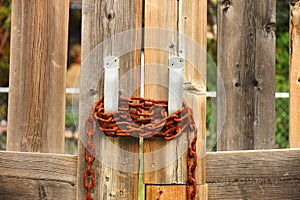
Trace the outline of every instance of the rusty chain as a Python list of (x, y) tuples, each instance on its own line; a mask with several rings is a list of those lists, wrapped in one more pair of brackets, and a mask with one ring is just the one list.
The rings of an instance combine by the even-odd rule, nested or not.
[[(167, 110), (168, 102), (164, 100), (154, 100), (137, 97), (125, 98), (119, 97), (119, 107), (117, 112), (109, 113), (104, 113), (104, 100), (102, 99), (96, 102), (92, 108), (90, 115), (86, 122), (86, 133), (88, 136), (87, 146), (85, 150), (85, 159), (87, 163), (87, 169), (84, 175), (84, 183), (87, 193), (85, 200), (92, 200), (91, 194), (91, 190), (94, 186), (95, 182), (95, 176), (92, 170), (92, 164), (95, 158), (95, 147), (92, 142), (92, 138), (96, 131), (96, 119), (99, 123), (99, 128), (106, 136), (113, 137), (141, 137), (145, 138), (162, 137), (168, 141), (172, 140), (180, 136), (183, 132), (187, 132), (188, 142), (187, 168), (188, 178), (186, 185), (187, 195), (187, 200), (194, 200), (196, 195), (196, 178), (197, 156), (196, 152), (197, 128), (193, 118), (193, 112), (184, 101), (183, 103), (183, 107), (171, 115), (168, 116)], [(91, 131), (88, 127), (92, 126)], [(90, 181), (87, 180), (90, 175)]]
[(86, 129), (85, 131), (88, 137), (87, 142), (87, 144), (85, 150), (85, 160), (87, 164), (87, 166), (86, 170), (84, 174), (84, 186), (87, 190), (86, 197), (85, 196), (84, 200), (93, 200), (93, 198), (91, 196), (91, 191), (94, 187), (95, 183), (95, 174), (93, 170), (92, 169), (92, 165), (95, 159), (95, 147), (93, 143), (92, 139), (96, 132), (96, 121), (94, 117), (94, 112), (95, 108), (93, 107), (90, 113), (89, 117), (86, 121), (85, 128)]
[[(192, 133), (189, 131), (187, 132), (189, 144), (188, 147), (187, 164), (188, 170), (188, 174), (187, 187), (186, 186), (187, 192), (187, 199), (190, 200), (190, 199), (194, 200), (196, 195), (197, 187), (196, 180), (196, 176), (197, 158), (196, 149), (197, 133), (197, 129), (195, 125), (194, 128), (194, 135), (192, 138)], [(192, 186), (192, 191), (191, 189)]]

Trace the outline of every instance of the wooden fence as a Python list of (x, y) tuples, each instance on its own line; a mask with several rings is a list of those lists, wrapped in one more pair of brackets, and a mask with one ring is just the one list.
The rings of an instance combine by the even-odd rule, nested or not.
[[(206, 0), (143, 0), (126, 0), (122, 1), (104, 0), (83, 0), (82, 11), (82, 58), (80, 92), (80, 113), (78, 149), (78, 156), (63, 155), (64, 143), (64, 129), (65, 81), (67, 54), (68, 1), (55, 0), (44, 2), (33, 0), (13, 0), (12, 13), (12, 24), (10, 82), (7, 151), (0, 153), (0, 199), (84, 199), (86, 192), (83, 182), (83, 175), (86, 169), (84, 154), (85, 142), (85, 121), (94, 102), (103, 96), (103, 80), (100, 80), (103, 58), (106, 54), (115, 55), (121, 47), (131, 46), (136, 49), (120, 56), (120, 77), (130, 71), (134, 72), (130, 79), (120, 80), (120, 90), (125, 97), (132, 95), (140, 96), (141, 54), (143, 48), (155, 41), (162, 45), (162, 49), (144, 48), (145, 64), (145, 96), (157, 99), (167, 99), (167, 75), (163, 69), (172, 54), (197, 61), (193, 63), (186, 61), (184, 77), (189, 86), (184, 88), (184, 95), (187, 102), (194, 110), (199, 131), (198, 140), (198, 154), (207, 155), (199, 158), (197, 172), (198, 190), (197, 199), (300, 199), (300, 149), (298, 126), (299, 117), (299, 63), (297, 55), (300, 50), (298, 25), (299, 25), (300, 2), (294, 1), (291, 6), (291, 57), (290, 146), (296, 149), (274, 150), (275, 100), (275, 0), (218, 0), (218, 68), (220, 72), (218, 79), (218, 86), (224, 83), (225, 93), (218, 89), (218, 129), (221, 134), (218, 144), (218, 150), (232, 150), (207, 153), (200, 147), (205, 144), (206, 66), (206, 55), (198, 54), (181, 35), (187, 36), (204, 49), (206, 49), (206, 16), (207, 4)], [(138, 198), (139, 162), (139, 138), (124, 138), (110, 139), (97, 137), (95, 140), (97, 156), (107, 154), (118, 159), (113, 159), (108, 163), (103, 163), (101, 159), (96, 159), (92, 167), (96, 176), (96, 184), (92, 192), (93, 199), (134, 199)], [(186, 199), (185, 185), (187, 175), (186, 164), (186, 152), (174, 162), (163, 168), (144, 172), (145, 196), (146, 200)], [(172, 144), (159, 139), (145, 139), (143, 153), (149, 155), (144, 160), (145, 169), (152, 167), (176, 153), (185, 142), (185, 138), (181, 137)], [(144, 32), (134, 31), (134, 37), (118, 40), (106, 40), (121, 33), (143, 27), (148, 28)], [(153, 27), (171, 31), (156, 37)], [(106, 41), (101, 51), (94, 51)], [(154, 150), (160, 150), (164, 153), (157, 155)], [(122, 170), (114, 167), (120, 165)]]

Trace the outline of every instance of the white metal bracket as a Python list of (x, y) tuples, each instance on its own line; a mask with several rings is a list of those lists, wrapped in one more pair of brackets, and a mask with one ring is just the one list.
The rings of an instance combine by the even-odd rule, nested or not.
[(119, 68), (119, 59), (113, 56), (109, 56), (104, 58), (104, 109), (105, 113), (117, 112), (118, 110), (118, 101), (119, 81), (119, 72), (118, 74)]
[(182, 107), (183, 86), (183, 77), (184, 63), (184, 59), (180, 57), (173, 57), (169, 58), (169, 87), (168, 106), (168, 112), (170, 116), (172, 114)]

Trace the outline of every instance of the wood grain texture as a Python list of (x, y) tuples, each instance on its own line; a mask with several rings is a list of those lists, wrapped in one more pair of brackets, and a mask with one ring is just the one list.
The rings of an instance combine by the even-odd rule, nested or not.
[(13, 0), (12, 5), (12, 21), (10, 75), (10, 87), (9, 98), (7, 150), (18, 151), (64, 153), (65, 106), (66, 69), (67, 59), (68, 29), (69, 7), (69, 1), (54, 0), (45, 2), (32, 0), (23, 0), (21, 1)]
[(264, 1), (258, 0), (249, 1), (245, 0), (236, 0), (228, 1), (218, 0), (218, 67), (221, 77), (218, 78), (218, 86), (224, 84), (226, 93), (218, 88), (217, 99), (217, 124), (218, 134), (219, 135), (217, 150), (265, 149), (269, 149), (274, 148), (275, 142), (275, 54), (276, 0), (268, 0)]
[[(186, 63), (184, 77), (184, 98), (193, 109), (195, 113), (194, 117), (198, 124), (199, 131), (198, 138), (198, 150), (199, 154), (205, 155), (205, 148), (200, 148), (205, 146), (205, 106), (206, 99), (205, 95), (206, 59), (206, 31), (206, 1), (175, 1), (171, 0), (165, 1), (146, 1), (145, 13), (145, 97), (156, 99), (168, 99), (168, 59), (172, 56), (181, 56), (187, 60)], [(144, 183), (149, 184), (185, 184), (187, 176), (186, 155), (187, 146), (186, 135), (184, 134), (173, 141), (167, 142), (160, 138), (144, 140), (144, 164), (145, 170)], [(198, 176), (197, 181), (200, 184), (205, 182), (205, 163), (204, 159), (199, 159), (198, 166)]]
[[(177, 21), (177, 0), (168, 0), (164, 1), (154, 0), (145, 0), (145, 35), (144, 39), (145, 45), (145, 97), (152, 98), (163, 99), (168, 100), (168, 60), (170, 56), (177, 56), (178, 52)], [(154, 27), (154, 30), (150, 29)]]
[[(206, 138), (206, 47), (207, 39), (206, 41), (207, 19), (207, 0), (189, 0), (187, 1), (179, 1), (179, 55), (185, 59), (184, 80), (184, 84), (183, 88), (185, 100), (192, 109), (194, 113), (194, 118), (197, 124), (198, 129), (197, 150), (198, 159), (197, 172), (197, 184), (206, 184), (205, 175), (206, 177), (205, 168)], [(206, 199), (203, 195), (200, 199)]]
[(299, 124), (300, 116), (300, 104), (299, 106), (300, 98), (300, 42), (300, 1), (295, 1), (291, 8), (290, 41), (290, 109), (289, 113), (290, 117), (289, 126), (289, 139), (291, 148), (300, 148), (300, 122)]
[[(186, 186), (184, 185), (147, 185), (146, 195), (146, 199), (149, 200), (158, 200), (156, 199), (163, 200), (168, 200), (172, 199), (181, 200), (186, 200)], [(198, 186), (197, 190), (196, 199), (199, 200), (204, 200), (208, 199), (208, 189), (207, 184), (202, 185)]]
[(300, 199), (300, 149), (288, 149), (286, 150), (276, 150), (254, 151), (220, 152), (207, 154), (207, 178), (209, 199), (213, 200), (218, 199), (222, 200), (226, 199), (230, 200), (241, 199), (253, 200), (260, 199), (268, 200), (277, 199)]
[[(177, 19), (177, 10), (178, 8), (176, 0), (168, 0), (164, 1), (154, 0), (145, 0), (145, 48), (144, 52), (145, 56), (145, 98), (168, 100), (168, 59), (172, 56), (178, 56)], [(182, 142), (182, 136), (178, 139), (168, 142), (161, 138), (144, 139), (144, 184), (160, 184), (183, 183), (184, 176), (181, 170), (185, 170), (185, 166), (182, 156), (186, 143)], [(154, 31), (150, 28), (157, 28)], [(153, 46), (157, 48), (149, 48)]]
[[(84, 0), (82, 10), (82, 62), (80, 78), (80, 120), (79, 124), (80, 138), (78, 145), (78, 180), (77, 199), (83, 199), (86, 194), (86, 190), (83, 185), (83, 175), (86, 169), (86, 165), (84, 157), (84, 150), (86, 142), (85, 127), (85, 123), (93, 103), (103, 96), (103, 59), (107, 56), (117, 56), (120, 60), (120, 67), (119, 76), (120, 78), (119, 87), (123, 97), (128, 97), (132, 95), (139, 96), (140, 76), (139, 68), (140, 62), (141, 34), (135, 31), (125, 34), (124, 31), (128, 31), (142, 26), (142, 0), (127, 0), (123, 1), (107, 0)], [(98, 132), (93, 139), (96, 146), (96, 159), (93, 166), (96, 177), (96, 183), (92, 195), (94, 199), (137, 199), (138, 178), (139, 140), (135, 138), (127, 138), (111, 139)], [(131, 51), (135, 48), (139, 49), (135, 51)]]
[[(268, 200), (279, 199), (295, 200), (300, 198), (300, 149), (287, 149), (285, 150), (245, 151), (227, 152), (218, 152), (208, 153), (206, 158), (207, 166), (208, 199), (233, 200), (244, 199), (251, 200), (264, 199)], [(61, 155), (32, 153), (0, 152), (0, 199), (46, 199), (75, 199), (76, 183), (76, 156)], [(164, 199), (180, 199), (184, 200), (185, 190), (185, 185), (179, 185), (175, 186), (169, 185), (147, 185), (147, 196), (149, 200)], [(176, 195), (176, 198), (168, 198), (168, 195)], [(207, 186), (201, 185), (199, 192), (203, 187)]]
[(0, 152), (0, 172), (1, 170), (0, 179), (0, 199), (14, 199), (12, 200), (20, 199), (24, 200), (35, 199), (57, 199), (72, 200), (76, 198), (76, 185), (77, 163), (77, 157), (64, 155), (51, 154), (10, 152)]

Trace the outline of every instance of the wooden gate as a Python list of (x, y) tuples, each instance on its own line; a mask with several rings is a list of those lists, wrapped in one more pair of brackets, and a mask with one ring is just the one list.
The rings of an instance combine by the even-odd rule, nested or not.
[[(222, 131), (218, 145), (218, 150), (240, 150), (205, 153), (206, 110), (206, 42), (207, 0), (126, 0), (122, 1), (106, 0), (82, 0), (82, 62), (80, 78), (80, 113), (78, 149), (78, 156), (64, 155), (64, 121), (65, 81), (67, 53), (67, 31), (69, 2), (57, 0), (42, 2), (34, 0), (13, 0), (10, 81), (7, 152), (0, 152), (0, 199), (84, 199), (86, 192), (84, 185), (83, 176), (87, 166), (84, 155), (86, 142), (85, 123), (93, 103), (103, 96), (103, 59), (107, 56), (117, 56), (120, 61), (120, 94), (125, 97), (143, 95), (148, 98), (168, 100), (168, 75), (166, 69), (170, 56), (179, 56), (185, 59), (184, 84), (184, 98), (194, 111), (198, 129), (197, 151), (199, 156), (197, 172), (197, 199), (300, 199), (300, 149), (274, 150), (275, 124), (274, 95), (275, 59), (275, 0), (256, 1), (238, 0), (219, 0), (218, 5), (218, 68), (220, 72), (217, 85), (224, 84), (226, 95), (218, 90), (218, 130)], [(161, 139), (144, 139), (142, 150), (140, 138), (118, 138), (110, 139), (100, 135), (93, 139), (96, 146), (96, 159), (92, 166), (96, 179), (92, 193), (93, 199), (138, 199), (139, 179), (142, 174), (146, 200), (186, 199), (186, 187), (187, 175), (185, 150), (186, 140), (184, 135), (172, 142), (167, 142)], [(300, 4), (298, 1), (291, 6), (291, 106), (297, 107), (299, 76), (297, 53), (299, 48), (298, 39), (298, 13)], [(297, 127), (300, 112), (291, 109), (291, 147), (299, 147)], [(160, 163), (165, 161), (175, 154), (180, 154), (174, 161), (159, 168)], [(144, 156), (143, 163), (144, 171), (140, 171), (141, 152)]]

